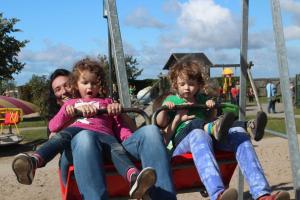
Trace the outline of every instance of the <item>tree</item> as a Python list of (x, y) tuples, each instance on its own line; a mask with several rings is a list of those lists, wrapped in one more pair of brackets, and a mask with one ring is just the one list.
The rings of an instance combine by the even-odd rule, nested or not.
[(15, 90), (17, 90), (17, 87), (15, 81), (11, 80), (4, 80), (0, 81), (0, 94), (3, 95), (9, 95), (5, 93), (7, 92), (11, 92), (14, 94), (11, 96), (16, 97)]
[(33, 103), (39, 107), (41, 111), (41, 115), (44, 116), (48, 115), (47, 104), (49, 93), (49, 87), (50, 83), (46, 76), (44, 75), (41, 76), (33, 75), (30, 81), (20, 88), (20, 98)]
[[(128, 80), (128, 81), (132, 81), (137, 79), (138, 76), (140, 76), (143, 70), (138, 68), (139, 62), (138, 64), (137, 59), (132, 56), (128, 55), (125, 55), (125, 64)], [(109, 66), (108, 57), (105, 55), (98, 55), (98, 58), (100, 62), (104, 67), (104, 68), (107, 73), (105, 74), (108, 74), (109, 70)], [(113, 82), (116, 82), (115, 74), (115, 70), (113, 68), (113, 77), (112, 75)]]
[(144, 69), (139, 69), (137, 66), (140, 64), (138, 63), (136, 58), (133, 58), (133, 56), (126, 55), (125, 58), (125, 63), (128, 79), (130, 81), (136, 80), (138, 76), (140, 76), (143, 70)]
[(21, 48), (25, 47), (25, 46), (28, 41), (29, 40), (19, 41), (13, 36), (11, 34), (22, 31), (19, 29), (15, 29), (14, 26), (19, 20), (15, 18), (8, 19), (4, 18), (3, 17), (3, 13), (0, 13), (0, 80), (9, 80), (13, 79), (12, 74), (16, 73), (16, 74), (20, 72), (23, 68), (25, 64), (25, 63), (20, 62), (17, 58), (19, 52), (20, 52)]

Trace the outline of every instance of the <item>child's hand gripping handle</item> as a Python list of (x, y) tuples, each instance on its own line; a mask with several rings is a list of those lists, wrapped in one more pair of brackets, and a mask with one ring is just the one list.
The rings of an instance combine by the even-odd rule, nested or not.
[[(142, 115), (145, 121), (146, 125), (152, 124), (151, 123), (150, 117), (142, 110), (137, 108), (122, 108), (121, 111), (121, 113), (136, 113)], [(105, 109), (101, 108), (102, 109), (97, 109), (97, 115), (108, 114), (108, 112), (106, 108)], [(77, 116), (82, 116), (82, 112), (76, 109), (75, 112)]]
[(218, 108), (216, 109), (222, 108), (223, 104), (217, 102), (213, 108), (208, 108), (206, 105), (202, 104), (183, 105), (175, 105), (174, 108), (168, 108), (167, 106), (163, 106), (157, 109), (156, 112), (153, 113), (152, 118), (152, 124), (157, 125), (157, 116), (161, 111), (165, 110), (170, 111), (174, 111), (188, 109), (201, 109), (205, 110), (209, 109)]

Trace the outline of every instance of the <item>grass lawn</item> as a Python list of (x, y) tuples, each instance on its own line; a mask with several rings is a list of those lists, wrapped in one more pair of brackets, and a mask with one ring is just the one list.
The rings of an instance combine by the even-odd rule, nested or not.
[(295, 107), (294, 110), (294, 114), (296, 115), (300, 115), (300, 107)]
[(22, 129), (21, 134), (24, 138), (24, 141), (27, 142), (29, 142), (40, 139), (46, 139), (48, 138), (47, 134), (47, 130), (45, 129), (41, 130), (41, 129), (39, 130), (23, 130)]
[[(282, 118), (268, 118), (268, 120), (267, 129), (268, 129), (279, 132), (284, 133), (286, 133), (285, 120)], [(296, 119), (295, 124), (296, 122), (296, 130), (299, 135), (300, 131), (300, 119)]]
[(46, 121), (42, 120), (38, 120), (36, 121), (23, 121), (18, 124), (19, 129), (20, 128), (35, 127), (42, 127), (47, 126), (47, 125)]

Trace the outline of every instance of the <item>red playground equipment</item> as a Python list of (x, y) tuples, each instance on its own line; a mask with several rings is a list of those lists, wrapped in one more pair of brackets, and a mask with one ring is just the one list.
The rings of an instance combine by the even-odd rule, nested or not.
[[(175, 188), (179, 192), (186, 189), (198, 188), (202, 196), (206, 197), (208, 196), (204, 187), (199, 177), (193, 161), (192, 155), (190, 153), (174, 157), (171, 162), (172, 162), (172, 171)], [(118, 174), (112, 163), (107, 163), (105, 166), (106, 173), (107, 189), (110, 197), (124, 197), (128, 196), (129, 192), (129, 184), (125, 181), (123, 177)], [(232, 152), (218, 151), (214, 153), (216, 153), (217, 162), (218, 161), (223, 181), (225, 185), (229, 185), (232, 176), (237, 165), (234, 154)], [(79, 192), (74, 174), (74, 168), (72, 165), (69, 169), (67, 181), (66, 186), (63, 185), (61, 174), (59, 170), (61, 191), (63, 200), (80, 200), (82, 199)], [(138, 167), (141, 163), (136, 163)]]
[[(208, 195), (200, 179), (196, 169), (193, 161), (192, 154), (189, 153), (174, 157), (171, 161), (172, 173), (175, 187), (178, 193), (179, 191), (195, 188), (198, 188), (202, 196), (207, 197)], [(106, 178), (107, 187), (108, 193), (110, 197), (124, 197), (128, 196), (129, 192), (129, 185), (123, 177), (118, 174), (115, 168), (111, 162), (105, 164)], [(237, 164), (236, 162), (234, 153), (230, 152), (220, 151), (216, 151), (215, 153), (220, 169), (222, 176), (223, 181), (226, 186), (228, 186)], [(74, 174), (74, 166), (69, 167), (67, 181), (65, 186), (63, 183), (62, 178), (60, 170), (59, 171), (61, 191), (63, 200), (80, 200), (82, 199), (77, 186), (76, 180)], [(144, 111), (134, 108), (124, 108), (122, 112), (135, 112), (140, 114), (145, 118), (146, 124), (150, 124), (149, 118)], [(141, 163), (136, 162), (136, 167), (141, 167)], [(158, 112), (154, 113), (153, 117), (157, 116)]]

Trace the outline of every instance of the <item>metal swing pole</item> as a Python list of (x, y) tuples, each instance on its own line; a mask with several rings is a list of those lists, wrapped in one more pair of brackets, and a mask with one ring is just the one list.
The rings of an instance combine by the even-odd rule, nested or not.
[(116, 4), (116, 0), (104, 0), (105, 12), (104, 17), (108, 18), (107, 19), (108, 26), (109, 30), (109, 36), (110, 44), (109, 42), (111, 48), (109, 51), (111, 52), (113, 59), (113, 65), (115, 68), (118, 87), (118, 90), (121, 103), (124, 107), (126, 107), (130, 108), (131, 106), (131, 102), (129, 94), (128, 80), (127, 75), (123, 48), (120, 29)]
[[(107, 70), (109, 70), (108, 79), (109, 95), (112, 99), (113, 91), (112, 70), (113, 66), (112, 65), (113, 61), (112, 63), (112, 57), (111, 42), (111, 38), (108, 24), (107, 26), (108, 34), (108, 65), (109, 69)], [(107, 4), (106, 0), (104, 0), (103, 3), (103, 17), (107, 19), (108, 14), (107, 13), (107, 8), (106, 4)]]
[(275, 39), (276, 48), (278, 65), (280, 78), (280, 84), (285, 114), (285, 118), (286, 130), (288, 139), (289, 151), (289, 156), (291, 161), (291, 165), (293, 178), (293, 182), (295, 193), (295, 199), (300, 200), (300, 159), (298, 139), (297, 136), (295, 122), (292, 99), (291, 96), (291, 92), (289, 88), (289, 83), (288, 64), (286, 50), (284, 35), (283, 30), (279, 0), (271, 0), (272, 13), (273, 23), (273, 27)]
[[(248, 64), (247, 60), (248, 42), (248, 26), (249, 6), (249, 0), (243, 0), (242, 5), (242, 28), (241, 37), (240, 58), (240, 71), (241, 69), (240, 78), (240, 92), (239, 97), (240, 95), (239, 102), (239, 107), (240, 105), (239, 114), (239, 120), (243, 121), (245, 120), (246, 106), (246, 94), (247, 68)], [(240, 169), (239, 168), (238, 179), (238, 198), (239, 200), (243, 200), (244, 180), (244, 178)]]

